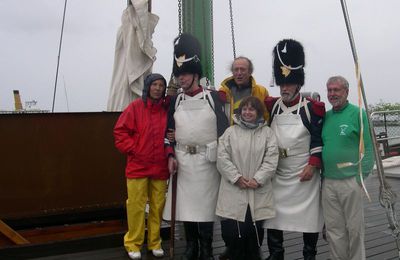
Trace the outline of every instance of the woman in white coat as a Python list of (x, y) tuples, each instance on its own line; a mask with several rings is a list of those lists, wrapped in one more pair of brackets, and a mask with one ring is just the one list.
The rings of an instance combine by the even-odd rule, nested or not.
[(279, 157), (277, 141), (273, 132), (267, 125), (263, 118), (265, 107), (257, 98), (251, 96), (244, 99), (240, 104), (238, 113), (233, 117), (235, 124), (227, 129), (219, 139), (217, 167), (222, 176), (217, 203), (216, 214), (224, 219), (221, 222), (221, 230), (226, 241), (228, 257), (232, 260), (239, 259), (261, 259), (260, 252), (260, 247), (264, 238), (263, 221), (274, 217), (275, 213), (271, 180), (275, 173)]

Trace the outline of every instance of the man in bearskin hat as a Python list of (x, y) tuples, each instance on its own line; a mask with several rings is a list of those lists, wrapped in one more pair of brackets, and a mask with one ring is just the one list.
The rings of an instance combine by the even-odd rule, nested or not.
[[(216, 217), (215, 212), (220, 180), (220, 175), (216, 169), (217, 140), (223, 133), (229, 124), (224, 112), (222, 103), (217, 92), (206, 89), (199, 85), (199, 81), (202, 75), (200, 56), (200, 45), (197, 39), (191, 35), (184, 33), (174, 40), (173, 74), (177, 79), (182, 92), (172, 99), (168, 117), (168, 129), (175, 132), (175, 143), (167, 141), (170, 173), (175, 175), (178, 170), (177, 184), (176, 211), (176, 221), (183, 221), (186, 239), (186, 248), (183, 259), (213, 259), (212, 253), (213, 224)], [(171, 215), (171, 184), (168, 191), (165, 210), (163, 215), (164, 219), (169, 220)]]
[(265, 103), (271, 115), (271, 127), (277, 136), (280, 155), (276, 176), (273, 181), (273, 186), (276, 208), (276, 217), (266, 221), (264, 227), (267, 227), (268, 244), (270, 255), (267, 259), (283, 259), (284, 255), (283, 240), (283, 231), (292, 231), (303, 232), (303, 239), (304, 243), (303, 252), (304, 259), (315, 259), (318, 234), (323, 228), (323, 220), (320, 202), (320, 177), (322, 142), (321, 136), (322, 126), (322, 120), (325, 113), (325, 103), (302, 97), (300, 90), (304, 83), (304, 75), (305, 57), (303, 47), (299, 42), (292, 39), (283, 39), (273, 49), (274, 62), (273, 67), (275, 82), (280, 88), (280, 98), (266, 98)]

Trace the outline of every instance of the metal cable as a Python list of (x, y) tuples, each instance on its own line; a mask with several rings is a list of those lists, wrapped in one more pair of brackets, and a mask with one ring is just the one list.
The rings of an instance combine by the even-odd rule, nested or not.
[(182, 0), (178, 0), (178, 20), (179, 28), (178, 26), (179, 34), (180, 36), (182, 33)]
[(235, 41), (234, 28), (233, 15), (232, 0), (229, 0), (230, 19), (231, 29), (232, 46), (233, 52), (233, 56), (235, 60), (236, 57), (236, 50)]
[(55, 81), (53, 97), (52, 108), (52, 112), (54, 112), (55, 102), (57, 85), (59, 68), (61, 51), (62, 44), (63, 34), (65, 19), (66, 10), (67, 4), (67, 0), (65, 0), (64, 7), (62, 25), (60, 37), (58, 54), (56, 70)]
[[(212, 78), (214, 73), (213, 68), (214, 70), (213, 61), (214, 63), (213, 56), (213, 40), (212, 29), (211, 30), (210, 34), (211, 38), (210, 41), (206, 41), (205, 44), (206, 44), (205, 49), (208, 50), (208, 49), (211, 50), (211, 61), (210, 63), (206, 62), (206, 73), (204, 74), (207, 74), (207, 72), (213, 74), (211, 75), (205, 75), (206, 77), (206, 86), (209, 87), (210, 87), (210, 78), (206, 76), (212, 76)], [(207, 27), (206, 23), (206, 19), (203, 18), (203, 34), (205, 38), (206, 36), (206, 27)], [(210, 13), (211, 25), (212, 23), (212, 0), (208, 0), (210, 1)], [(202, 12), (205, 17), (205, 1), (202, 1)], [(205, 53), (203, 57), (207, 58)], [(212, 24), (211, 27), (212, 28)]]
[(213, 85), (215, 85), (215, 72), (214, 49), (214, 32), (213, 28), (214, 23), (213, 16), (213, 0), (210, 0), (210, 6), (211, 24), (211, 63), (212, 69), (211, 67), (212, 73), (212, 77), (211, 82), (212, 80)]
[(196, 19), (195, 14), (196, 16), (196, 12), (194, 12), (194, 2), (192, 1), (187, 1), (183, 3), (186, 3), (188, 7), (186, 8), (184, 7), (186, 11), (188, 11), (185, 16), (184, 26), (185, 26), (184, 30), (189, 33), (194, 34), (194, 26)]

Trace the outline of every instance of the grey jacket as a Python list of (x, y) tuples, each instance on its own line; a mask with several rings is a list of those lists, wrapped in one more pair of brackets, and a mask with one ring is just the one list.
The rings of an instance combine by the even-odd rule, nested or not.
[[(244, 222), (247, 208), (249, 204), (253, 221), (268, 219), (275, 216), (275, 212), (271, 180), (275, 173), (278, 162), (278, 149), (277, 140), (274, 133), (266, 124), (261, 125), (254, 129), (249, 129), (242, 125), (240, 121), (235, 118), (235, 125), (229, 127), (219, 139), (217, 167), (222, 177), (220, 185), (216, 210), (216, 214), (221, 217), (228, 218)], [(254, 178), (260, 185), (258, 189), (240, 189), (235, 183), (240, 177), (242, 176), (248, 179)]]

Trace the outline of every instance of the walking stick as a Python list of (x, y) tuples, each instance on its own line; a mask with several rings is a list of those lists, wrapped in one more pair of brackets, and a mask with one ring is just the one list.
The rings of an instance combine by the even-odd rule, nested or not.
[(173, 259), (174, 257), (174, 250), (175, 230), (175, 223), (176, 203), (177, 183), (177, 172), (175, 172), (175, 173), (172, 177), (172, 192), (171, 211), (171, 215), (170, 234), (170, 249), (169, 247), (170, 255), (170, 259)]

